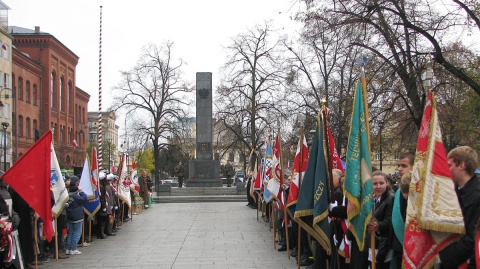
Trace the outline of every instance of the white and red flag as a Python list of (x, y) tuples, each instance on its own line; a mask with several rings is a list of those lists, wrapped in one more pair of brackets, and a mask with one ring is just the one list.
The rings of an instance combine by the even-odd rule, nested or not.
[(128, 206), (129, 207), (131, 207), (131, 203), (130, 188), (131, 180), (128, 174), (126, 163), (126, 155), (124, 152), (121, 157), (119, 173), (119, 178), (118, 191), (118, 198), (125, 202)]
[(405, 226), (403, 263), (406, 269), (421, 268), (433, 268), (435, 257), (441, 250), (454, 241), (465, 232), (462, 212), (456, 195), (447, 160), (446, 153), (442, 140), (442, 136), (433, 92), (429, 92), (428, 97), (419, 132), (415, 161), (412, 173)]
[(282, 198), (283, 196), (283, 172), (281, 154), (281, 139), (280, 132), (277, 134), (273, 151), (273, 155), (272, 164), (273, 164), (271, 174), (273, 175), (269, 181), (267, 189), (270, 193), (280, 204), (282, 209), (284, 202)]
[(293, 217), (295, 213), (296, 205), (298, 200), (298, 196), (301, 182), (305, 173), (308, 162), (308, 147), (306, 139), (302, 131), (299, 139), (293, 166), (292, 175), (292, 180), (290, 185), (290, 189), (288, 194), (287, 205), (288, 213)]

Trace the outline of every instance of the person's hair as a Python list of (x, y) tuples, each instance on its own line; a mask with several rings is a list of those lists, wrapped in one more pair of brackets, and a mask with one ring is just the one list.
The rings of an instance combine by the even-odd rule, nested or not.
[(399, 182), (399, 187), (401, 192), (405, 194), (408, 194), (409, 192), (409, 188), (411, 180), (411, 176), (412, 176), (411, 172), (407, 172), (402, 176), (400, 181)]
[(339, 169), (332, 169), (333, 172), (337, 174), (338, 178), (341, 178), (343, 175), (342, 171)]
[(376, 176), (380, 175), (383, 176), (384, 180), (388, 183), (387, 179), (387, 175), (383, 172), (381, 170), (377, 170), (372, 173), (372, 179), (375, 175)]
[(464, 162), (466, 167), (465, 170), (468, 175), (473, 176), (478, 165), (478, 156), (476, 152), (471, 147), (467, 146), (462, 146), (455, 148), (450, 151), (447, 156), (447, 159), (452, 159), (453, 161), (457, 166)]
[(400, 161), (400, 159), (404, 159), (406, 158), (408, 159), (411, 166), (415, 165), (414, 164), (415, 155), (412, 153), (409, 152), (401, 154), (398, 158)]

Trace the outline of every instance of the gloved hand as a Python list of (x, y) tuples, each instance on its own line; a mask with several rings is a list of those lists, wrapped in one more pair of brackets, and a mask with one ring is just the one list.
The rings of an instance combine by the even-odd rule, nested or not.
[(103, 211), (106, 212), (106, 208), (103, 208)]
[(337, 202), (333, 203), (330, 203), (329, 206), (329, 211), (332, 211), (333, 208), (337, 206)]
[(118, 208), (118, 206), (115, 206), (114, 209), (117, 210)]
[(338, 244), (338, 239), (337, 241), (336, 236), (334, 233), (333, 238), (333, 240), (336, 247)]

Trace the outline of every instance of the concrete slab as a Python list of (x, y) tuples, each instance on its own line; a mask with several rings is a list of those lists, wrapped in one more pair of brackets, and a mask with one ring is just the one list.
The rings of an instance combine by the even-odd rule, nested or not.
[(272, 235), (268, 227), (263, 222), (257, 222), (256, 211), (245, 206), (245, 202), (235, 202), (221, 203), (209, 202), (207, 203), (181, 203), (153, 204), (151, 208), (138, 215), (134, 215), (133, 220), (124, 224), (116, 236), (101, 240), (96, 239), (92, 242), (90, 247), (78, 248), (83, 254), (74, 256), (68, 259), (56, 261), (52, 260), (39, 268), (152, 268), (172, 268), (176, 269), (207, 268), (296, 268), (295, 258), (288, 259), (286, 252), (279, 252), (273, 248)]

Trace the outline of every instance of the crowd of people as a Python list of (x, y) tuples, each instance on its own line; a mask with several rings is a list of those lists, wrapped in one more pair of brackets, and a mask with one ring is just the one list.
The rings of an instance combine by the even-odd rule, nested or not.
[[(84, 210), (84, 206), (89, 200), (79, 185), (79, 177), (74, 175), (65, 175), (63, 179), (68, 196), (68, 200), (65, 204), (62, 211), (55, 219), (55, 231), (58, 231), (53, 238), (46, 238), (43, 233), (44, 222), (15, 190), (11, 188), (1, 180), (0, 189), (0, 208), (3, 218), (10, 220), (13, 226), (11, 230), (17, 230), (20, 251), (12, 261), (4, 262), (9, 254), (8, 250), (12, 245), (3, 244), (4, 235), (0, 235), (0, 268), (40, 268), (51, 260), (56, 259), (68, 259), (76, 255), (81, 255), (80, 247), (89, 247), (93, 237), (99, 239), (106, 239), (116, 234), (124, 223), (131, 220), (131, 214), (138, 214), (137, 210), (127, 206), (125, 202), (118, 198), (117, 191), (119, 180), (119, 176), (103, 171), (99, 173), (98, 194), (99, 206), (94, 214), (89, 214)], [(131, 201), (143, 200), (142, 209), (148, 209), (152, 202), (150, 198), (153, 183), (144, 169), (138, 179), (138, 185), (132, 184), (130, 189)], [(89, 229), (92, 233), (88, 234)]]
[[(377, 268), (381, 269), (396, 268), (402, 268), (402, 260), (404, 249), (403, 244), (409, 192), (415, 156), (411, 153), (406, 153), (399, 156), (397, 164), (398, 170), (398, 176), (388, 175), (379, 170), (372, 172), (373, 194), (373, 219), (366, 227), (367, 233), (363, 250), (358, 246), (354, 236), (348, 227), (347, 214), (348, 199), (344, 195), (344, 175), (341, 170), (333, 169), (333, 184), (335, 201), (329, 205), (329, 217), (331, 249), (330, 254), (308, 233), (304, 229), (300, 229), (300, 238), (298, 232), (298, 223), (288, 213), (286, 217), (282, 210), (274, 205), (275, 201), (266, 204), (257, 199), (257, 204), (248, 192), (248, 206), (262, 211), (262, 216), (266, 222), (270, 222), (271, 228), (275, 227), (278, 238), (278, 251), (285, 251), (289, 249), (292, 257), (296, 257), (299, 264), (308, 268), (372, 269), (372, 260)], [(451, 173), (460, 207), (463, 214), (466, 233), (439, 252), (434, 261), (434, 268), (466, 268), (471, 269), (478, 268), (475, 262), (474, 245), (476, 228), (480, 230), (480, 176), (474, 173), (479, 165), (477, 153), (471, 148), (467, 146), (462, 146), (451, 150), (447, 156), (449, 168)], [(375, 259), (372, 258), (370, 235), (374, 233), (375, 243)], [(284, 180), (284, 190), (288, 194), (291, 177)], [(247, 190), (252, 182), (252, 176), (250, 173), (247, 182)], [(275, 223), (271, 223), (272, 210)], [(290, 223), (287, 230), (284, 223)]]

